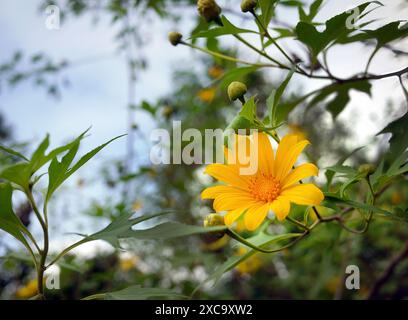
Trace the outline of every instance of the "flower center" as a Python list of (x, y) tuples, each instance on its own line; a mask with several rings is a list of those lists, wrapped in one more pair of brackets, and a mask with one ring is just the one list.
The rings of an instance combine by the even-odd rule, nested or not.
[(262, 174), (255, 177), (251, 178), (249, 188), (251, 193), (256, 200), (267, 202), (271, 202), (277, 198), (280, 193), (281, 189), (280, 181), (271, 175), (266, 175)]

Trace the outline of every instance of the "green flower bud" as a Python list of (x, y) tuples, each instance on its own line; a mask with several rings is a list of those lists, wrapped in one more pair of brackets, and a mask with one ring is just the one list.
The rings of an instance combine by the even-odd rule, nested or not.
[(177, 46), (181, 41), (182, 37), (182, 34), (178, 32), (173, 31), (168, 33), (168, 38), (170, 42), (173, 46)]
[(247, 92), (247, 88), (245, 84), (241, 82), (234, 81), (229, 85), (227, 90), (228, 96), (231, 101), (234, 101), (238, 99), (242, 99), (246, 93)]
[(197, 3), (197, 8), (200, 15), (209, 23), (213, 21), (218, 21), (221, 19), (219, 18), (221, 11), (221, 9), (214, 0), (198, 0)]
[(252, 12), (255, 8), (257, 4), (257, 1), (255, 0), (242, 0), (241, 5), (241, 11), (245, 13), (248, 12)]
[[(211, 214), (205, 217), (203, 224), (205, 228), (209, 227), (224, 226), (225, 226), (224, 217), (218, 214)], [(217, 239), (222, 237), (225, 235), (225, 231), (223, 230), (219, 231), (216, 231), (210, 232), (210, 235), (215, 238)]]
[(218, 214), (211, 214), (207, 216), (206, 216), (203, 223), (204, 225), (204, 227), (208, 227), (223, 226), (225, 225), (224, 218), (224, 217)]
[(365, 175), (366, 177), (374, 173), (376, 169), (374, 165), (370, 164), (363, 164), (358, 168), (358, 172), (361, 174)]

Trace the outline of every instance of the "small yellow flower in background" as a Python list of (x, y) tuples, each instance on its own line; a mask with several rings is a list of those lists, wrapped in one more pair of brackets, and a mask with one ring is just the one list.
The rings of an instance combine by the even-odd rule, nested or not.
[[(244, 274), (254, 273), (259, 270), (262, 265), (262, 260), (259, 256), (259, 254), (255, 254), (250, 257), (242, 262), (237, 266), (236, 265), (236, 269), (239, 273)], [(239, 247), (237, 254), (237, 255), (242, 256), (246, 254), (248, 250), (249, 249), (247, 249), (243, 247)]]
[(198, 95), (199, 99), (204, 102), (208, 103), (212, 102), (215, 96), (216, 90), (215, 88), (206, 88), (208, 89), (203, 89), (199, 91), (197, 95)]
[(138, 257), (136, 256), (130, 256), (132, 257), (126, 256), (128, 257), (121, 257), (119, 262), (119, 266), (122, 271), (126, 272), (134, 268), (136, 265), (138, 261)]
[(38, 283), (36, 279), (32, 279), (34, 280), (30, 280), (25, 286), (18, 289), (15, 295), (16, 295), (16, 298), (21, 299), (28, 299), (36, 295), (37, 295), (38, 291), (37, 284)]
[(393, 205), (397, 205), (401, 203), (403, 198), (402, 193), (399, 191), (394, 191), (391, 196), (391, 202)]
[(341, 280), (340, 277), (336, 276), (331, 278), (327, 281), (325, 286), (328, 292), (332, 294), (335, 294), (339, 285)]
[(133, 202), (132, 207), (132, 211), (135, 211), (140, 210), (143, 206), (143, 202), (139, 200), (137, 200)]
[(224, 70), (220, 67), (218, 66), (214, 66), (208, 69), (208, 75), (212, 78), (216, 79), (220, 77), (224, 74)]
[[(300, 184), (299, 181), (308, 177), (318, 175), (318, 168), (310, 163), (303, 164), (293, 169), (298, 157), (309, 142), (305, 140), (300, 141), (296, 135), (290, 134), (282, 138), (275, 155), (268, 137), (265, 133), (254, 133), (258, 139), (252, 139), (247, 136), (238, 136), (235, 150), (238, 150), (237, 145), (243, 137), (247, 146), (246, 150), (257, 147), (258, 169), (254, 175), (240, 175), (240, 168), (247, 168), (248, 164), (243, 165), (236, 159), (232, 163), (222, 164), (211, 164), (206, 167), (205, 172), (225, 184), (206, 188), (202, 193), (202, 199), (214, 199), (213, 206), (216, 212), (226, 211), (225, 224), (230, 225), (244, 214), (244, 222), (246, 229), (252, 231), (258, 228), (265, 218), (270, 210), (274, 212), (279, 221), (284, 220), (289, 213), (291, 203), (302, 205), (319, 205), (324, 198), (322, 191), (312, 183), (306, 183)], [(226, 149), (227, 161), (230, 161), (228, 154), (232, 150)], [(254, 146), (254, 141), (258, 140), (258, 145)], [(233, 152), (236, 156), (239, 152)]]
[(290, 134), (294, 134), (297, 135), (299, 140), (306, 140), (308, 139), (308, 135), (307, 134), (301, 126), (297, 124), (293, 124), (293, 123), (288, 125)]
[(217, 240), (210, 243), (206, 243), (202, 245), (202, 249), (209, 251), (215, 251), (219, 250), (224, 247), (228, 244), (230, 238), (229, 236), (225, 234), (224, 236)]

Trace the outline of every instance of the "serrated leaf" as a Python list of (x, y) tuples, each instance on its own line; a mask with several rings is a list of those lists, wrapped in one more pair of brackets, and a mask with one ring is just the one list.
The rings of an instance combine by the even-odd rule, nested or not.
[(398, 156), (407, 150), (408, 146), (408, 111), (403, 116), (387, 125), (384, 129), (377, 134), (378, 135), (387, 133), (391, 133), (391, 136), (389, 140), (390, 147), (388, 152), (386, 156), (387, 165), (393, 162), (394, 159), (398, 158)]
[(3, 146), (0, 145), (0, 150), (1, 150), (9, 154), (20, 158), (26, 161), (29, 161), (25, 156), (18, 152), (10, 148)]
[(377, 1), (368, 1), (352, 9), (333, 17), (325, 22), (325, 29), (321, 32), (317, 30), (315, 26), (308, 22), (300, 21), (296, 27), (296, 32), (298, 39), (309, 47), (314, 57), (315, 57), (333, 42), (354, 31), (354, 29), (347, 27), (347, 21), (355, 12), (359, 12), (359, 18), (363, 14), (366, 8), (371, 4), (376, 4), (383, 5)]
[(310, 102), (308, 106), (310, 108), (325, 100), (334, 94), (334, 97), (326, 103), (326, 108), (332, 115), (335, 119), (344, 109), (347, 105), (350, 100), (350, 91), (353, 90), (359, 91), (368, 94), (366, 95), (371, 95), (371, 84), (367, 81), (357, 81), (359, 82), (341, 83), (335, 83), (327, 86), (320, 90), (314, 97)]
[(276, 0), (258, 0), (258, 4), (261, 10), (261, 12), (260, 19), (264, 26), (267, 28), (274, 14), (275, 6), (278, 1)]
[(285, 119), (279, 119), (281, 118), (277, 116), (277, 108), (279, 108), (279, 103), (282, 96), (284, 92), (294, 73), (294, 70), (291, 70), (285, 79), (276, 90), (273, 90), (269, 97), (268, 97), (266, 102), (269, 116), (269, 122), (271, 126), (275, 126), (282, 122)]
[(112, 139), (89, 152), (82, 157), (71, 167), (70, 166), (77, 152), (79, 145), (79, 140), (74, 141), (74, 143), (70, 146), (69, 151), (63, 158), (60, 163), (57, 158), (53, 159), (48, 170), (49, 176), (49, 185), (47, 190), (46, 201), (48, 201), (57, 188), (75, 172), (85, 164), (91, 159), (105, 147), (112, 142), (125, 135), (121, 135)]
[(24, 234), (28, 234), (29, 232), (16, 215), (13, 210), (12, 205), (12, 199), (13, 189), (10, 183), (0, 183), (0, 229), (8, 233), (23, 244), (26, 247), (30, 247), (26, 240)]
[(204, 227), (184, 224), (176, 222), (166, 222), (153, 227), (148, 229), (142, 230), (132, 230), (125, 234), (124, 238), (147, 239), (168, 239), (181, 237), (199, 234), (214, 232), (220, 232), (224, 231), (228, 228), (224, 226), (208, 227)]
[(156, 298), (188, 298), (183, 295), (173, 291), (169, 289), (153, 288), (143, 288), (138, 285), (134, 285), (124, 289), (117, 291), (105, 293), (104, 296), (105, 300), (144, 300), (152, 298), (158, 299)]
[(239, 114), (247, 119), (252, 123), (253, 123), (256, 112), (256, 109), (255, 98), (253, 95), (251, 98), (246, 101), (241, 110), (239, 113)]
[(234, 68), (230, 70), (225, 73), (224, 74), (220, 80), (220, 87), (224, 89), (232, 82), (242, 80), (245, 76), (258, 70), (261, 67), (255, 66), (245, 66), (247, 67), (242, 67)]
[(213, 28), (208, 30), (204, 30), (192, 35), (191, 39), (201, 38), (206, 37), (204, 38), (213, 37), (217, 37), (225, 35), (231, 35), (245, 33), (258, 33), (254, 31), (247, 29), (239, 28), (233, 25), (225, 16), (221, 16), (221, 20), (223, 24), (223, 26)]
[(367, 211), (371, 211), (375, 213), (378, 213), (386, 215), (392, 215), (392, 213), (386, 210), (374, 206), (359, 202), (351, 200), (341, 198), (335, 194), (334, 193), (324, 192), (325, 198), (323, 201), (323, 206), (325, 206), (325, 203), (329, 203), (340, 204), (350, 206), (354, 208), (363, 210)]
[[(225, 262), (215, 270), (205, 282), (214, 281), (214, 285), (219, 281), (223, 274), (229, 271), (259, 251), (248, 248), (248, 252), (241, 256), (232, 256)], [(293, 238), (298, 237), (302, 234), (294, 233), (285, 234), (277, 235), (269, 235), (261, 231), (260, 233), (246, 240), (256, 246), (265, 248), (277, 242), (287, 240)]]

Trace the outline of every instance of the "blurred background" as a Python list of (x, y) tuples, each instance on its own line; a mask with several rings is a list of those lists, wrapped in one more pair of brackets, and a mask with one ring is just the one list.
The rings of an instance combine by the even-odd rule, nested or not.
[[(140, 215), (170, 208), (180, 212), (173, 218), (186, 223), (201, 224), (204, 216), (212, 211), (211, 203), (200, 200), (200, 191), (212, 181), (202, 174), (203, 167), (195, 165), (152, 165), (149, 159), (151, 146), (150, 133), (155, 128), (171, 129), (172, 121), (181, 120), (183, 128), (224, 128), (240, 107), (228, 101), (224, 83), (215, 80), (236, 66), (181, 46), (173, 47), (167, 40), (168, 31), (178, 30), (187, 38), (195, 30), (209, 28), (197, 15), (195, 0), (136, 0), (10, 1), (0, 0), (0, 143), (29, 154), (48, 132), (51, 137), (51, 146), (57, 146), (92, 126), (91, 134), (82, 145), (83, 153), (119, 134), (128, 133), (127, 137), (112, 144), (69, 180), (50, 205), (52, 252), (63, 248), (79, 238), (71, 233), (92, 233), (130, 210)], [(207, 285), (196, 293), (195, 298), (232, 299), (362, 299), (368, 296), (372, 285), (407, 239), (407, 226), (376, 220), (364, 236), (348, 234), (336, 225), (326, 224), (314, 235), (290, 250), (273, 255), (256, 255), (230, 272), (214, 287)], [(50, 291), (50, 297), (57, 299), (77, 299), (93, 293), (123, 288), (131, 284), (153, 287), (173, 288), (188, 295), (230, 255), (240, 254), (227, 238), (215, 239), (209, 235), (185, 241), (130, 241), (123, 244), (127, 251), (117, 251), (104, 242), (93, 242), (77, 249), (61, 265), (61, 291)], [(387, 147), (387, 136), (375, 136), (389, 122), (405, 113), (406, 103), (397, 78), (388, 78), (374, 83), (371, 95), (353, 91), (346, 109), (334, 120), (322, 105), (312, 109), (304, 115), (302, 107), (291, 113), (287, 130), (305, 135), (312, 143), (308, 157), (321, 168), (331, 165), (357, 147), (366, 146), (349, 159), (351, 165), (377, 161)], [(35, 277), (32, 267), (18, 251), (22, 249), (4, 233), (0, 233), (0, 298), (28, 298), (35, 295)], [(373, 47), (373, 43), (335, 47), (327, 58), (333, 74), (344, 78), (363, 70)], [(264, 100), (285, 77), (285, 72), (265, 70), (242, 77), (251, 92), (260, 99), (259, 114), (264, 113)], [(407, 42), (402, 41), (377, 55), (370, 70), (374, 73), (385, 73), (398, 70), (407, 65)], [(379, 298), (408, 298), (408, 264), (405, 260), (377, 294)], [(372, 14), (376, 25), (407, 18), (408, 1), (388, 0)], [(223, 52), (253, 60), (259, 58), (227, 36), (198, 43)], [(403, 180), (382, 195), (382, 206), (408, 205), (408, 181)], [(253, 21), (240, 12), (238, 1), (220, 1), (223, 11), (234, 24), (244, 27), (254, 27)], [(321, 22), (362, 2), (327, 0), (318, 16)], [(298, 77), (290, 86), (286, 99), (301, 95), (322, 86), (325, 82)], [(344, 269), (349, 264), (359, 265), (361, 274), (361, 290), (350, 291), (344, 289)], [(273, 21), (278, 26), (294, 26), (299, 18), (295, 6), (278, 8)], [(30, 205), (16, 197), (16, 212), (35, 235), (41, 236), (40, 227), (32, 222)], [(61, 16), (59, 29), (47, 28), (47, 5), (58, 6)], [(308, 56), (290, 40), (283, 39), (282, 44), (292, 55), (306, 61)], [(2, 166), (12, 160), (0, 155)], [(323, 173), (317, 181), (325, 182)]]

